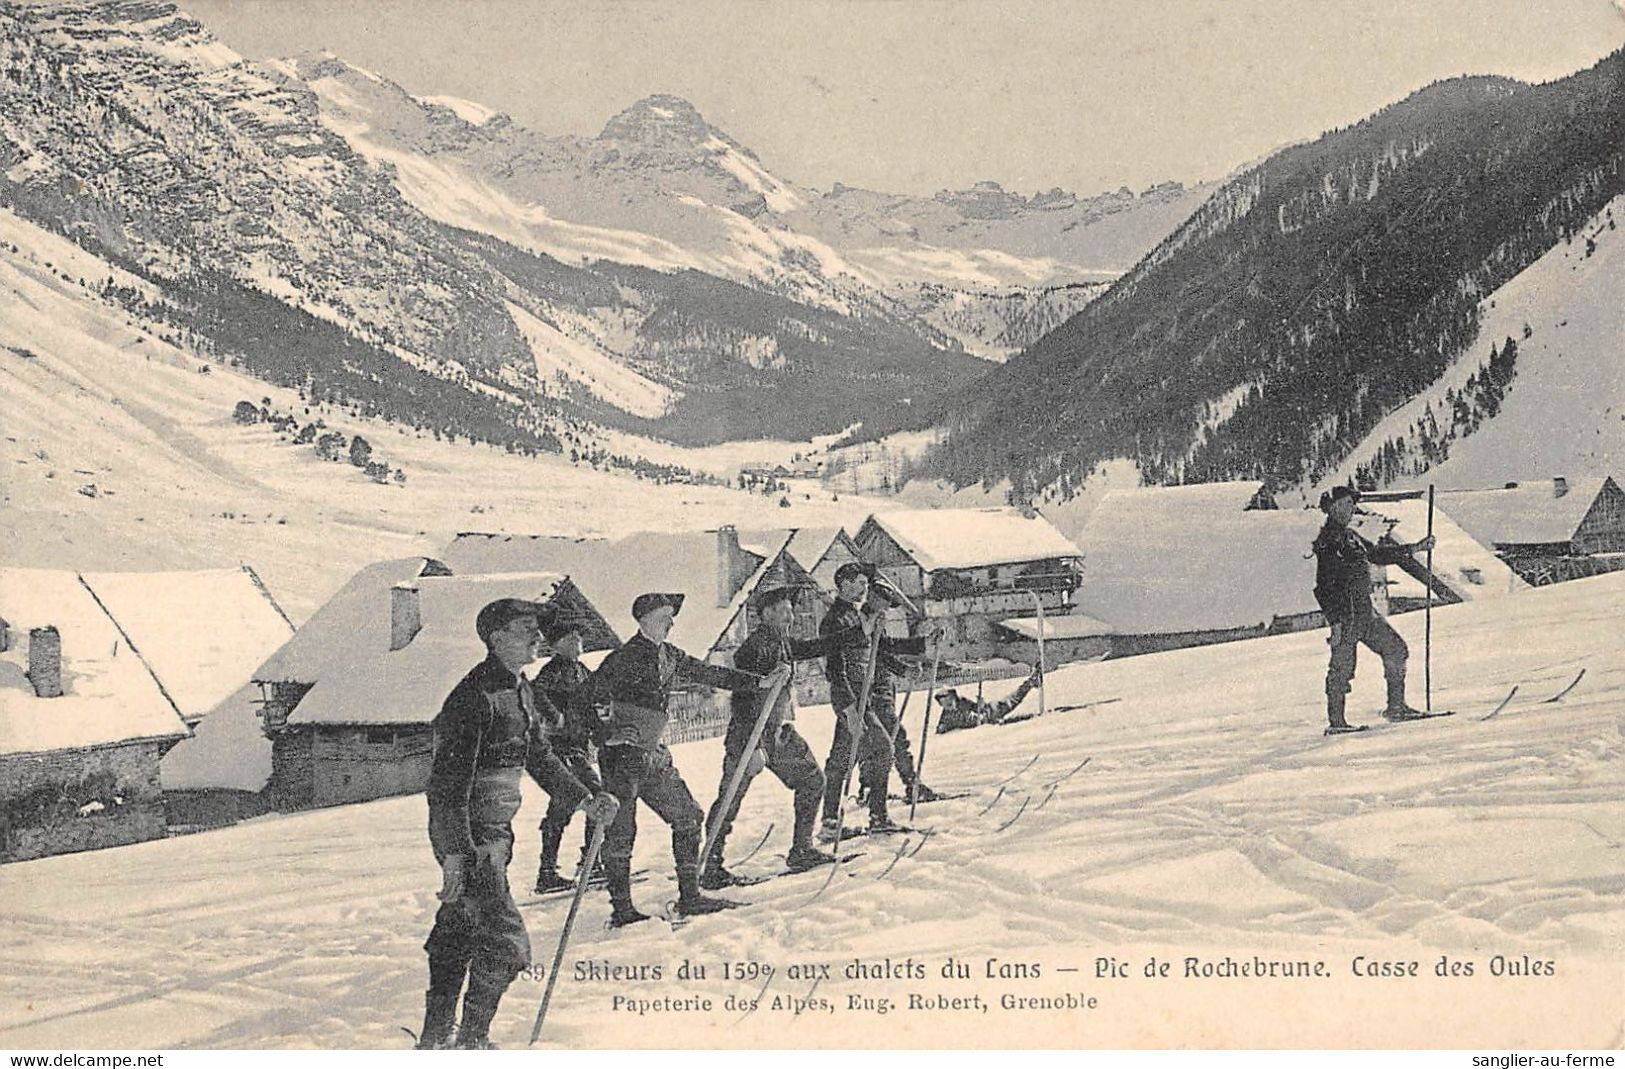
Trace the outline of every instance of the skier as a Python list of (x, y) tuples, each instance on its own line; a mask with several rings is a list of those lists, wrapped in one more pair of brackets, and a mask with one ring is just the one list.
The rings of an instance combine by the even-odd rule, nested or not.
[(673, 852), (679, 888), (678, 911), (686, 915), (713, 913), (735, 904), (703, 895), (698, 882), (702, 813), (660, 739), (666, 723), (670, 690), (681, 679), (735, 691), (769, 688), (790, 673), (787, 665), (764, 677), (700, 661), (665, 641), (685, 597), (681, 594), (645, 593), (635, 599), (631, 611), (640, 631), (608, 656), (578, 693), (594, 715), (593, 725), (605, 787), (622, 805), (606, 834), (604, 847), (612, 926), (620, 927), (649, 919), (632, 904), (630, 885), (630, 861), (636, 834), (636, 810), (640, 798), (671, 827)]
[(505, 989), (531, 961), (529, 936), (508, 888), (507, 872), (514, 840), (511, 822), (520, 805), (520, 770), (527, 771), (553, 799), (587, 812), (589, 821), (608, 822), (616, 815), (616, 798), (582, 784), (552, 749), (541, 727), (532, 689), (521, 672), (539, 653), (541, 621), (551, 615), (547, 605), (511, 598), (491, 602), (479, 611), (474, 625), (488, 655), (454, 687), (433, 723), (433, 753), (427, 793), (430, 843), (442, 871), (441, 905), (426, 944), (430, 979), (419, 1049), (445, 1048), (450, 1042), (459, 994), (463, 996), (463, 1016), (455, 1037), (458, 1048), (489, 1048), (488, 1029)]
[(1358, 645), (1363, 642), (1383, 659), (1388, 701), (1382, 715), (1390, 721), (1408, 720), (1426, 715), (1405, 703), (1405, 684), (1408, 646), (1383, 617), (1376, 614), (1371, 598), (1370, 564), (1399, 564), (1413, 553), (1433, 548), (1433, 536), (1407, 545), (1371, 546), (1349, 527), (1360, 495), (1350, 486), (1337, 486), (1321, 495), (1319, 506), (1328, 517), (1312, 546), (1318, 562), (1315, 596), (1330, 626), (1330, 660), (1325, 684), (1328, 703), (1328, 735), (1363, 730), (1346, 722), (1345, 702), (1356, 667)]
[[(867, 641), (860, 626), (852, 636), (842, 632), (806, 641), (789, 636), (797, 587), (779, 586), (762, 592), (755, 598), (761, 622), (733, 655), (736, 668), (763, 676), (783, 665), (789, 665), (790, 677), (770, 713), (756, 749), (745, 754), (761, 710), (752, 692), (735, 691), (732, 700), (718, 795), (706, 819), (712, 842), (699, 880), (703, 889), (716, 889), (745, 882), (724, 868), (725, 844), (743, 798), (753, 780), (764, 768), (773, 772), (794, 794), (793, 844), (786, 858), (790, 871), (800, 871), (835, 861), (833, 856), (817, 849), (811, 841), (826, 780), (811, 750), (794, 725), (794, 662), (824, 656), (846, 640)], [(726, 792), (742, 761), (746, 768), (726, 813), (722, 809)]]
[(1028, 694), (1041, 681), (1037, 671), (1022, 682), (1014, 692), (1002, 700), (990, 702), (960, 697), (956, 690), (948, 689), (937, 697), (941, 707), (936, 732), (941, 733), (1003, 722), (1010, 712), (1017, 708)]
[[(579, 623), (562, 616), (545, 628), (544, 637), (555, 654), (536, 675), (533, 682), (544, 723), (551, 736), (552, 747), (578, 780), (596, 793), (602, 788), (596, 767), (597, 757), (583, 713), (573, 696), (590, 673), (579, 659), (584, 647)], [(535, 893), (542, 894), (571, 888), (574, 882), (558, 875), (557, 864), (562, 837), (575, 812), (562, 797), (552, 797), (540, 826), (541, 850)], [(603, 877), (602, 855), (590, 876), (595, 879)], [(584, 862), (591, 835), (586, 829), (582, 857)]]
[[(887, 813), (887, 787), (895, 755), (892, 737), (897, 724), (893, 704), (892, 671), (877, 663), (870, 681), (870, 698), (861, 722), (859, 718), (860, 699), (868, 669), (868, 649), (872, 628), (883, 627), (882, 610), (870, 587), (875, 566), (849, 561), (836, 570), (837, 597), (820, 625), (821, 636), (846, 635), (825, 658), (831, 704), (837, 715), (826, 771), (826, 785), (819, 839), (827, 844), (837, 842), (842, 832), (839, 813), (841, 799), (855, 756), (860, 768), (860, 782), (869, 810), (869, 829), (875, 833), (897, 829)], [(925, 638), (895, 639), (882, 636), (879, 645), (880, 656), (924, 653)]]

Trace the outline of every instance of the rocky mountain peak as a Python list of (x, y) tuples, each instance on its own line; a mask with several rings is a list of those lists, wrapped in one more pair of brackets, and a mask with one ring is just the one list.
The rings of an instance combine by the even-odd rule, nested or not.
[(611, 140), (663, 144), (700, 145), (712, 137), (721, 137), (721, 133), (708, 124), (696, 108), (683, 98), (667, 94), (657, 94), (640, 100), (610, 119), (599, 136), (601, 140)]

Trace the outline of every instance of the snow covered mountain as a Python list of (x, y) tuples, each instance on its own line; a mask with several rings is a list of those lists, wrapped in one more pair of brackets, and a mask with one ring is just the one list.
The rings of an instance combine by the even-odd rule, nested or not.
[(1625, 194), (1574, 229), (1571, 236), (1479, 302), (1480, 336), (1430, 387), (1384, 418), (1324, 481), (1328, 484), (1354, 478), (1373, 485), (1411, 487), (1432, 483), (1446, 487), (1485, 487), (1538, 475), (1618, 472), (1625, 463), (1625, 246)]
[[(929, 198), (874, 193), (837, 184), (828, 194), (797, 186), (773, 173), (749, 149), (709, 122), (686, 100), (665, 94), (643, 99), (612, 118), (595, 138), (556, 137), (529, 130), (480, 105), (415, 97), (388, 80), (324, 53), (280, 65), (318, 93), (323, 123), (369, 158), (389, 165), (403, 197), (433, 218), (580, 266), (603, 258), (661, 270), (692, 268), (846, 314), (866, 311), (918, 316), (979, 355), (1002, 359), (1036, 333), (1022, 302), (1055, 303), (1039, 294), (1063, 291), (1070, 301), (1119, 275), (1194, 210), (1208, 191), (1165, 182), (1136, 197), (1127, 190), (1082, 200), (1059, 189), (1024, 199), (990, 182)], [(954, 313), (969, 306), (978, 309), (973, 318)]]
[(1462, 478), (1524, 475), (1532, 457), (1576, 473), (1609, 471), (1620, 437), (1619, 309), (1625, 301), (1610, 228), (1625, 184), (1625, 52), (1615, 52), (1588, 69), (1539, 86), (1491, 77), (1456, 78), (1426, 87), (1354, 125), (1287, 148), (1235, 176), (1106, 293), (990, 375), (902, 426), (938, 425), (946, 435), (922, 468), (957, 485), (1006, 483), (1020, 496), (1071, 498), (1096, 473), (1124, 463), (1150, 484), (1266, 477), (1279, 487), (1311, 488), (1357, 470), (1376, 484), (1413, 476), (1456, 455)]
[[(879, 292), (835, 286), (816, 266), (824, 251), (794, 240), (742, 252), (735, 281), (697, 238), (692, 252), (657, 237), (569, 222), (556, 242), (530, 239), (553, 226), (542, 208), (509, 199), (447, 162), (448, 145), (493, 138), (504, 123), (463, 106), (414, 101), (380, 79), (324, 58), (294, 66), (246, 63), (170, 4), (88, 1), (0, 7), (0, 203), (157, 283), (157, 294), (128, 295), (212, 352), (281, 382), (297, 382), (418, 424), (462, 422), (461, 432), (539, 449), (558, 442), (558, 418), (583, 416), (684, 441), (778, 434), (805, 436), (836, 429), (901, 398), (921, 398), (984, 366)], [(668, 153), (674, 133), (648, 108), (616, 126), (625, 135), (649, 125), (647, 157)], [(425, 154), (387, 152), (368, 138), (375, 128), (401, 137), (414, 121)], [(356, 116), (371, 93), (395, 108), (364, 128)], [(729, 164), (744, 170), (747, 156), (708, 134)], [(712, 217), (714, 210), (672, 199), (690, 217)]]

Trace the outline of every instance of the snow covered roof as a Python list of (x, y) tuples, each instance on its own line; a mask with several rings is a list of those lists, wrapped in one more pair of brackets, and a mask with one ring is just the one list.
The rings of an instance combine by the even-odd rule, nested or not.
[(1508, 488), (1437, 491), (1436, 510), (1445, 510), (1454, 521), (1483, 544), (1493, 546), (1558, 543), (1570, 541), (1592, 505), (1611, 479), (1604, 477), (1566, 478), (1567, 491), (1558, 497), (1555, 480), (1520, 482)]
[(160, 765), (160, 784), (164, 791), (222, 789), (258, 792), (268, 784), (272, 770), (272, 744), (262, 730), (258, 687), (249, 682), (215, 705), (194, 727), (192, 736), (181, 740), (163, 756)]
[(390, 588), (401, 582), (414, 579), (435, 569), (428, 558), (412, 557), (374, 563), (360, 570), (305, 622), (281, 648), (267, 658), (252, 675), (254, 680), (314, 682), (329, 675), (343, 672), (358, 654), (387, 652), (390, 640)]
[[(148, 666), (127, 644), (110, 618), (75, 571), (0, 569), (0, 612), (12, 632), (11, 648), (0, 654), (0, 754), (10, 755), (109, 745), (147, 739), (176, 739), (189, 731)], [(54, 625), (61, 636), (62, 696), (39, 699), (27, 677), (29, 630)]]
[(979, 509), (915, 509), (872, 514), (864, 525), (865, 530), (873, 525), (883, 531), (926, 572), (1080, 556), (1079, 548), (1040, 515), (1028, 516), (1014, 508), (983, 508)]
[[(1108, 635), (1115, 630), (1110, 624), (1081, 613), (1069, 613), (1060, 615), (1048, 615), (1044, 618), (1042, 632), (1045, 640), (1061, 640), (1078, 639)], [(1036, 640), (1040, 633), (1038, 617), (1021, 617), (1001, 620), (996, 624), (1024, 638)]]
[(837, 540), (844, 539), (850, 543), (850, 537), (841, 526), (818, 526), (788, 529), (739, 529), (741, 547), (770, 559), (776, 552), (782, 536), (788, 534), (788, 542), (784, 547), (801, 567), (810, 573), (828, 553)]
[(84, 580), (160, 680), (181, 713), (187, 720), (199, 719), (248, 681), (256, 668), (290, 638), (295, 629), (253, 573), (246, 568), (174, 572), (84, 573)]
[(1247, 511), (1254, 501), (1263, 498), (1273, 503), (1273, 498), (1261, 480), (1234, 480), (1218, 482), (1146, 487), (1121, 492), (1124, 496), (1112, 501), (1116, 507), (1163, 509), (1178, 508), (1189, 513), (1199, 511), (1205, 514), (1223, 514)]
[[(1528, 584), (1490, 549), (1477, 541), (1439, 508), (1435, 503), (1433, 528), (1436, 544), (1433, 554), (1434, 575), (1464, 600), (1498, 596), (1528, 588)], [(1373, 543), (1388, 533), (1395, 541), (1407, 543), (1421, 540), (1427, 534), (1427, 504), (1425, 499), (1362, 502), (1361, 508), (1377, 516), (1361, 518), (1355, 529)], [(1390, 596), (1423, 597), (1426, 591), (1421, 581), (1396, 568), (1390, 568)], [(1425, 569), (1423, 554), (1416, 554), (1419, 565)]]
[(1243, 510), (1219, 504), (1221, 495), (1171, 493), (1172, 487), (1107, 492), (1077, 539), (1084, 555), (1083, 575), (1073, 600), (1075, 611), (1104, 621), (1120, 634), (1165, 634), (1204, 630), (1222, 630), (1270, 623), (1274, 617), (1315, 611), (1315, 566), (1310, 547), (1324, 517), (1305, 510)]
[(630, 609), (636, 595), (650, 591), (684, 593), (686, 599), (668, 640), (696, 656), (705, 657), (748, 601), (767, 568), (791, 540), (791, 529), (756, 531), (740, 538), (739, 587), (723, 604), (719, 604), (719, 573), (722, 535), (717, 531), (681, 532), (640, 532), (615, 540), (585, 539), (464, 532), (447, 547), (442, 558), (458, 575), (499, 569), (508, 571), (545, 569), (567, 575), (597, 608), (617, 634), (626, 639), (637, 631)]
[[(609, 539), (480, 532), (461, 532), (437, 556), (454, 574), (490, 574), (503, 572), (554, 571), (568, 575), (584, 569), (602, 557), (604, 548), (609, 545)], [(612, 606), (601, 604), (607, 612)]]
[(381, 724), (428, 723), (438, 713), (447, 694), (469, 670), (482, 661), (487, 653), (473, 626), (478, 611), (489, 602), (506, 596), (546, 601), (565, 577), (552, 573), (467, 576), (423, 576), (412, 581), (418, 591), (420, 630), (404, 648), (392, 651), (387, 648), (352, 652), (343, 671), (324, 674), (289, 714), (289, 724)]

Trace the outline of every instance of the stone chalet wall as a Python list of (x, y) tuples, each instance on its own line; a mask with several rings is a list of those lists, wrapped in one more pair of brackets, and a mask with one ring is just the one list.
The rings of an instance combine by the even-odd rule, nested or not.
[(45, 754), (0, 757), (0, 861), (16, 861), (163, 838), (166, 824), (159, 774), (160, 743), (151, 741), (88, 749), (61, 750)]

